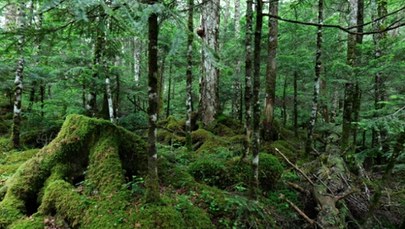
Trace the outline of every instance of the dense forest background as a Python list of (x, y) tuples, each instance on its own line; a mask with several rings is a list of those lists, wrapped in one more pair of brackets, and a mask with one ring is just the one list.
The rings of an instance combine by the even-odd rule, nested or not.
[(405, 3), (400, 0), (272, 0), (268, 1), (212, 0), (197, 1), (67, 0), (0, 0), (0, 228), (285, 228), (405, 228), (405, 82)]

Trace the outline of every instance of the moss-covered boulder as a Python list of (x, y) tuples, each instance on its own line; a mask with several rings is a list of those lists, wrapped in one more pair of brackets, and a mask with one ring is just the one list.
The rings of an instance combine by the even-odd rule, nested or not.
[(20, 166), (12, 177), (5, 184), (6, 190), (4, 198), (0, 203), (0, 228), (13, 227), (16, 223), (21, 222), (35, 214), (50, 215), (60, 219), (59, 221), (73, 228), (116, 228), (127, 216), (125, 210), (128, 205), (129, 193), (122, 189), (127, 177), (144, 174), (147, 165), (146, 146), (145, 142), (139, 137), (106, 121), (73, 115), (67, 118), (60, 132), (54, 141), (42, 149), (33, 157)]

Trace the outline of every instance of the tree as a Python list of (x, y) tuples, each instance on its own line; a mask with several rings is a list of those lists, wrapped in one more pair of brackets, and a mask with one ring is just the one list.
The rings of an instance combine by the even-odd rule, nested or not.
[(220, 0), (204, 0), (202, 11), (202, 25), (203, 53), (203, 72), (201, 81), (200, 96), (200, 106), (203, 125), (209, 125), (215, 118), (219, 111), (218, 84), (219, 70), (217, 66), (218, 56), (218, 49), (219, 23), (220, 17), (219, 13), (220, 5)]
[(252, 29), (253, 19), (252, 0), (247, 0), (246, 17), (246, 23), (245, 46), (245, 89), (244, 93), (245, 109), (245, 121), (244, 125), (245, 133), (244, 149), (242, 158), (245, 158), (249, 154), (251, 142), (252, 127), (252, 110), (251, 106), (252, 84), (252, 55), (253, 51), (252, 44), (253, 33)]
[[(148, 185), (147, 200), (149, 202), (156, 202), (160, 200), (158, 177), (157, 164), (156, 134), (157, 129), (156, 122), (157, 124), (158, 112), (159, 101), (158, 90), (158, 35), (159, 29), (158, 20), (158, 16), (156, 12), (150, 14), (148, 21), (149, 35), (148, 54), (148, 104), (149, 102), (148, 111), (149, 121), (148, 138), (148, 142), (149, 146), (148, 151), (148, 176), (147, 187)], [(155, 0), (150, 0), (148, 4), (153, 5), (158, 2)]]
[(315, 71), (313, 98), (312, 105), (311, 114), (308, 127), (308, 134), (306, 144), (306, 151), (307, 153), (311, 152), (314, 148), (313, 141), (313, 135), (315, 127), (318, 110), (318, 105), (320, 86), (320, 81), (322, 66), (322, 34), (323, 14), (323, 0), (319, 0), (318, 5), (318, 24), (319, 24), (317, 32), (316, 52)]
[(17, 65), (14, 84), (15, 84), (14, 95), (13, 125), (12, 130), (12, 140), (14, 148), (20, 148), (20, 137), (21, 119), (22, 105), (23, 87), (24, 65), (25, 64), (24, 53), (25, 38), (24, 34), (25, 20), (25, 6), (24, 2), (20, 2), (17, 8), (17, 21), (19, 32), (17, 43), (17, 50), (19, 58)]
[[(267, 45), (268, 51), (267, 63), (266, 74), (266, 84), (265, 91), (266, 95), (265, 102), (265, 117), (264, 136), (266, 139), (270, 139), (272, 128), (272, 124), (274, 117), (274, 110), (276, 90), (277, 66), (276, 60), (278, 40), (278, 20), (274, 18), (269, 18), (269, 28), (268, 47)], [(269, 12), (271, 15), (278, 16), (278, 10), (279, 0), (270, 0), (269, 8)]]
[(259, 185), (259, 161), (260, 139), (260, 104), (259, 100), (260, 84), (260, 70), (261, 60), (260, 56), (261, 48), (261, 41), (263, 18), (262, 11), (262, 7), (263, 3), (262, 0), (256, 0), (256, 19), (254, 41), (254, 50), (253, 61), (254, 65), (253, 74), (253, 96), (252, 100), (253, 110), (253, 124), (252, 155), (253, 156), (252, 163), (253, 171), (252, 192), (252, 196), (256, 198)]
[(188, 31), (187, 36), (187, 59), (186, 82), (186, 113), (187, 111), (186, 118), (186, 145), (189, 151), (191, 148), (192, 140), (191, 137), (191, 127), (193, 107), (192, 106), (192, 84), (193, 52), (193, 36), (194, 38), (193, 29), (194, 29), (193, 20), (194, 0), (188, 0), (188, 22), (187, 27)]

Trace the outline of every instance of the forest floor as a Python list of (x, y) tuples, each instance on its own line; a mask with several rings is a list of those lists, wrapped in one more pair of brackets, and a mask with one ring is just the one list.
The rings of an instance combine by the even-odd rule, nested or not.
[[(197, 126), (192, 133), (193, 151), (189, 153), (185, 147), (184, 122), (171, 117), (159, 123), (160, 129), (158, 133), (159, 171), (161, 198), (160, 203), (150, 204), (145, 202), (145, 179), (147, 158), (144, 138), (108, 122), (73, 114), (67, 118), (56, 138), (40, 149), (11, 150), (9, 137), (5, 136), (0, 139), (0, 228), (305, 228), (317, 226), (327, 228), (361, 228), (373, 195), (378, 188), (378, 183), (381, 173), (367, 172), (367, 181), (351, 173), (332, 153), (322, 156), (306, 155), (303, 151), (303, 142), (301, 136), (295, 137), (292, 131), (275, 125), (276, 135), (272, 141), (263, 142), (260, 157), (260, 194), (255, 201), (250, 198), (249, 185), (252, 172), (249, 160), (241, 160), (244, 139), (242, 125), (233, 119), (223, 116), (219, 117), (213, 125), (204, 129)], [(380, 200), (371, 219), (374, 228), (399, 228), (405, 214), (405, 180), (391, 179), (385, 183)], [(32, 145), (28, 137), (27, 146)], [(331, 153), (335, 148), (328, 147)], [(366, 186), (370, 193), (365, 193)]]

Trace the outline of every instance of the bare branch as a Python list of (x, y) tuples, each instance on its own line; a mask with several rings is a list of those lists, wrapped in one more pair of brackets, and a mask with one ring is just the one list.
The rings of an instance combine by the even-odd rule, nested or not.
[(276, 152), (282, 156), (285, 161), (301, 174), (302, 174), (309, 183), (314, 186), (314, 182), (300, 169), (287, 158), (278, 148), (275, 148)]

